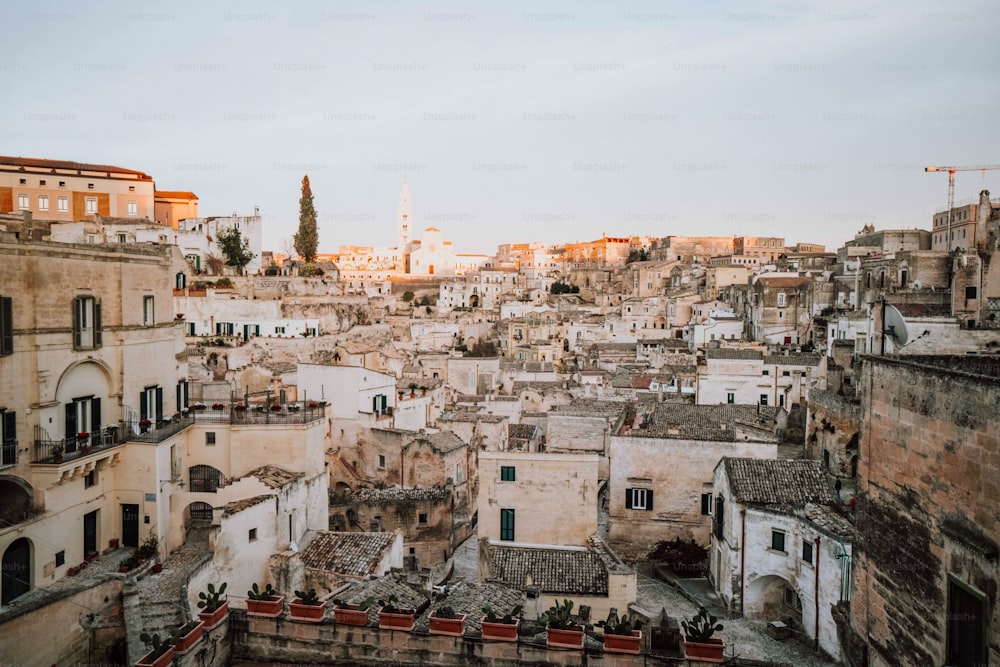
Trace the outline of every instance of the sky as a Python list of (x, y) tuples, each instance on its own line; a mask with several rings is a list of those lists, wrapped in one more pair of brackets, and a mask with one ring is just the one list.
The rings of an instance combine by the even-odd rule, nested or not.
[[(501, 243), (538, 241), (550, 244), (632, 235), (764, 235), (837, 247), (870, 222), (879, 229), (929, 227), (934, 211), (947, 207), (947, 175), (924, 173), (925, 165), (1000, 165), (1000, 41), (996, 37), (1000, 6), (996, 0), (936, 1), (582, 2), (385, 2), (180, 0), (175, 2), (3, 2), (0, 23), (8, 27), (0, 60), (0, 154), (107, 164), (146, 171), (161, 190), (191, 190), (199, 196), (199, 215), (251, 214), (256, 205), (264, 218), (264, 249), (286, 251), (297, 226), (301, 178), (309, 174), (318, 214), (320, 252), (335, 252), (340, 245), (395, 246), (398, 196), (404, 176), (412, 189), (416, 230), (439, 227), (457, 252), (493, 253)], [(970, 200), (985, 188), (1000, 196), (1000, 170), (957, 173), (955, 201)]]

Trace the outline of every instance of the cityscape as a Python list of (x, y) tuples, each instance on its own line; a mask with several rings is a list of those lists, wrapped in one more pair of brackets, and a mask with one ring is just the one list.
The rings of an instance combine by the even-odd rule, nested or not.
[[(220, 7), (81, 8), (63, 3), (0, 12), (25, 26), (0, 68), (5, 83), (31, 73), (10, 98), (0, 180), (0, 664), (243, 667), (285, 665), (895, 667), (987, 667), (1000, 661), (1000, 196), (1000, 157), (987, 125), (1000, 111), (996, 40), (969, 40), (953, 79), (980, 92), (980, 103), (941, 110), (925, 91), (942, 78), (923, 38), (983, 35), (999, 11), (988, 5), (845, 8), (564, 4), (402, 6), (383, 2), (281, 7), (261, 1)], [(57, 74), (51, 62), (98, 22), (138, 50), (128, 58), (101, 40)], [(123, 85), (135, 95), (89, 103), (97, 83)], [(50, 73), (66, 95), (60, 104), (40, 92), (37, 71)]]

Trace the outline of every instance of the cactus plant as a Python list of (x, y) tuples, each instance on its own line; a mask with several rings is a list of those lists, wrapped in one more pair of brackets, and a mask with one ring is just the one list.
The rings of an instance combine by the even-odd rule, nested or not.
[(682, 621), (681, 625), (688, 641), (704, 643), (711, 639), (715, 632), (723, 630), (723, 624), (717, 623), (718, 619), (715, 615), (710, 615), (704, 607), (701, 607), (697, 615), (693, 617), (690, 621)]

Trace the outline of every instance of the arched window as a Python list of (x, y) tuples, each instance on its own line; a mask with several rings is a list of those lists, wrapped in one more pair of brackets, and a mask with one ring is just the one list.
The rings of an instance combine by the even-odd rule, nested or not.
[(197, 465), (189, 468), (189, 488), (191, 492), (216, 492), (219, 486), (223, 485), (225, 481), (225, 476), (218, 470), (211, 466), (205, 465)]

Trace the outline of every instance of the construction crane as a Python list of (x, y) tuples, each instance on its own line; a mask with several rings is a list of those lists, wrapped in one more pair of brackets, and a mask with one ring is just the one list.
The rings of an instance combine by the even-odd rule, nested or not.
[(955, 179), (955, 175), (957, 171), (979, 171), (984, 173), (988, 170), (996, 170), (1000, 169), (1000, 165), (988, 165), (984, 166), (930, 166), (925, 168), (925, 172), (943, 172), (947, 171), (949, 175), (948, 198), (948, 224), (947, 233), (948, 247), (949, 253), (952, 249), (952, 237), (953, 211)]

